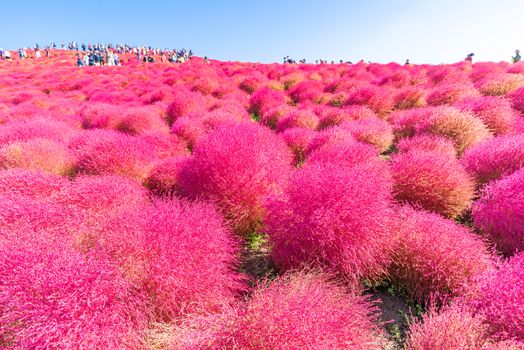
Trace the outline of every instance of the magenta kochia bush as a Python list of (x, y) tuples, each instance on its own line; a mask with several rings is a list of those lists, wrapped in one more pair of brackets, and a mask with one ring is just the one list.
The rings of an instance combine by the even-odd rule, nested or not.
[(512, 131), (516, 117), (516, 111), (511, 106), (509, 100), (503, 98), (491, 96), (482, 96), (484, 97), (473, 98), (469, 98), (454, 105), (456, 107), (462, 110), (473, 112), (477, 117), (481, 119), (488, 128), (496, 135), (505, 134)]
[(181, 167), (183, 162), (188, 161), (188, 157), (180, 156), (182, 157), (172, 157), (166, 158), (156, 164), (153, 167), (147, 178), (145, 179), (144, 184), (153, 194), (160, 196), (169, 196), (176, 193), (178, 186), (178, 172)]
[(400, 153), (393, 157), (391, 168), (394, 184), (394, 191), (396, 199), (401, 202), (406, 202), (430, 211), (436, 212), (451, 218), (458, 216), (469, 207), (475, 188), (475, 182), (456, 159), (446, 154), (414, 150), (404, 153)]
[(51, 246), (41, 243), (4, 243), (0, 244), (0, 325), (0, 345), (6, 349), (122, 349), (140, 348), (143, 344), (141, 338), (146, 325), (147, 316), (142, 299), (133, 293), (133, 289), (104, 258), (90, 255), (86, 257), (66, 246)]
[(380, 173), (372, 172), (364, 165), (347, 168), (327, 163), (310, 164), (296, 173), (283, 195), (267, 201), (266, 206), (268, 211), (265, 230), (269, 235), (272, 259), (281, 270), (295, 269), (305, 265), (319, 266), (332, 270), (345, 278), (350, 285), (357, 288), (361, 278), (375, 279), (384, 271), (387, 264), (391, 238), (387, 220), (391, 194), (391, 180), (387, 170)]
[(474, 176), (479, 184), (484, 184), (488, 182), (511, 174), (524, 166), (524, 134), (517, 134), (515, 135), (506, 135), (487, 140), (479, 144), (465, 152), (462, 158), (462, 162), (468, 172)]
[(108, 224), (98, 242), (129, 280), (133, 282), (148, 301), (156, 318), (160, 320), (170, 320), (187, 313), (203, 313), (220, 311), (223, 307), (233, 302), (237, 292), (243, 289), (242, 281), (244, 277), (235, 271), (238, 264), (239, 245), (219, 214), (211, 204), (197, 202), (193, 203), (176, 200), (161, 201), (122, 213)]
[(407, 294), (412, 299), (420, 303), (429, 304), (433, 302), (440, 303), (447, 299), (460, 295), (468, 284), (477, 276), (494, 268), (492, 260), (486, 245), (479, 236), (474, 234), (466, 228), (437, 214), (416, 210), (406, 206), (399, 209), (395, 218), (393, 231), (396, 235), (396, 245), (392, 253), (392, 262), (389, 268), (389, 277), (392, 283)]
[(491, 183), (484, 190), (481, 197), (473, 205), (472, 212), (475, 226), (491, 241), (495, 243), (497, 248), (505, 254), (510, 255), (517, 251), (524, 251), (524, 218), (522, 214), (522, 209), (524, 205), (524, 168), (509, 176)]
[(238, 234), (247, 234), (258, 228), (264, 215), (262, 201), (265, 196), (272, 193), (280, 192), (282, 187), (286, 185), (292, 168), (293, 157), (283, 140), (266, 127), (251, 123), (237, 123), (220, 126), (199, 142), (195, 147), (193, 157), (181, 168), (179, 179), (180, 193), (184, 196), (192, 199), (200, 197), (210, 200), (215, 203)]
[(524, 305), (521, 300), (524, 300), (524, 253), (520, 253), (504, 263), (500, 270), (487, 274), (480, 279), (472, 295), (466, 298), (466, 303), (475, 313), (485, 317), (487, 323), (492, 336), (498, 339), (513, 339), (524, 342)]
[(384, 344), (384, 335), (378, 326), (377, 309), (366, 297), (350, 293), (341, 285), (318, 273), (296, 272), (279, 277), (271, 282), (263, 281), (258, 285), (250, 299), (236, 309), (217, 317), (188, 321), (191, 326), (174, 333), (176, 350), (220, 349), (281, 350), (309, 349), (314, 350), (323, 350), (327, 349), (338, 350), (348, 349), (363, 350), (381, 349)]

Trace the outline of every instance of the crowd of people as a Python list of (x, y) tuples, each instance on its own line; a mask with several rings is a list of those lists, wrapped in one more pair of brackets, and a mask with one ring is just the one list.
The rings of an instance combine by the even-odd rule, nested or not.
[[(139, 62), (149, 63), (157, 61), (179, 63), (183, 63), (192, 58), (193, 54), (192, 50), (180, 49), (161, 49), (143, 46), (136, 46), (125, 44), (79, 44), (74, 41), (67, 44), (61, 43), (61, 46), (54, 43), (48, 44), (43, 50), (38, 43), (34, 46), (32, 59), (40, 59), (43, 55), (50, 58), (52, 50), (62, 50), (77, 51), (76, 58), (76, 62), (77, 66), (102, 66), (104, 65), (113, 66), (121, 65), (120, 54), (134, 54)], [(8, 60), (12, 59), (12, 53), (8, 50), (4, 50), (0, 48), (0, 59)], [(28, 59), (28, 48), (22, 48), (18, 49), (19, 59)]]

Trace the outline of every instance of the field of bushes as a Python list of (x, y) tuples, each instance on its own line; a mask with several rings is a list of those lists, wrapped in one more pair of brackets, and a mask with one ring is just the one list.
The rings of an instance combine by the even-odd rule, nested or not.
[(121, 67), (75, 67), (74, 53), (56, 50), (50, 59), (0, 61), (0, 349), (336, 350), (340, 349), (477, 350), (524, 350), (524, 64), (462, 62), (450, 65), (346, 64), (261, 64), (194, 59), (184, 64), (161, 63), (143, 64), (123, 55)]

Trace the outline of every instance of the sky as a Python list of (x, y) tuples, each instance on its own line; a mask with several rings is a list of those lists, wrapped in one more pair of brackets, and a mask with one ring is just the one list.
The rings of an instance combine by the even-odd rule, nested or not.
[(30, 1), (18, 0), (2, 2), (0, 6), (2, 29), (0, 33), (0, 47), (14, 49), (21, 47), (74, 41), (79, 42), (125, 43), (163, 48), (191, 49), (198, 55), (223, 60), (259, 62), (281, 62), (284, 56), (311, 61), (316, 59), (339, 60), (403, 63), (407, 57), (413, 63), (450, 63), (462, 60), (468, 53), (473, 52), (477, 61), (509, 61), (516, 48), (524, 48), (524, 0), (400, 0), (396, 1), (378, 0), (359, 1), (345, 0), (260, 0), (256, 1), (226, 0), (169, 1), (149, 0), (134, 1), (108, 0)]

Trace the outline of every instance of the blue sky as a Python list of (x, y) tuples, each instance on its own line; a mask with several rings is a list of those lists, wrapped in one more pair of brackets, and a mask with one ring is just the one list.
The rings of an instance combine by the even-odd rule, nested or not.
[(2, 33), (0, 37), (0, 47), (15, 48), (52, 42), (123, 42), (173, 48), (192, 48), (198, 55), (225, 60), (280, 62), (283, 56), (288, 55), (296, 59), (305, 58), (310, 61), (320, 58), (331, 60), (345, 59), (355, 61), (363, 59), (375, 62), (402, 62), (408, 57), (415, 63), (447, 63), (462, 60), (468, 52), (475, 52), (475, 60), (490, 61), (509, 60), (516, 48), (524, 49), (524, 0), (443, 0), (423, 1), (406, 0), (400, 1), (372, 0), (365, 1), (335, 0), (312, 1), (306, 0), (273, 0), (243, 1), (239, 0), (161, 1), (155, 0), (129, 1), (113, 0), (21, 1), (2, 2), (0, 6)]

